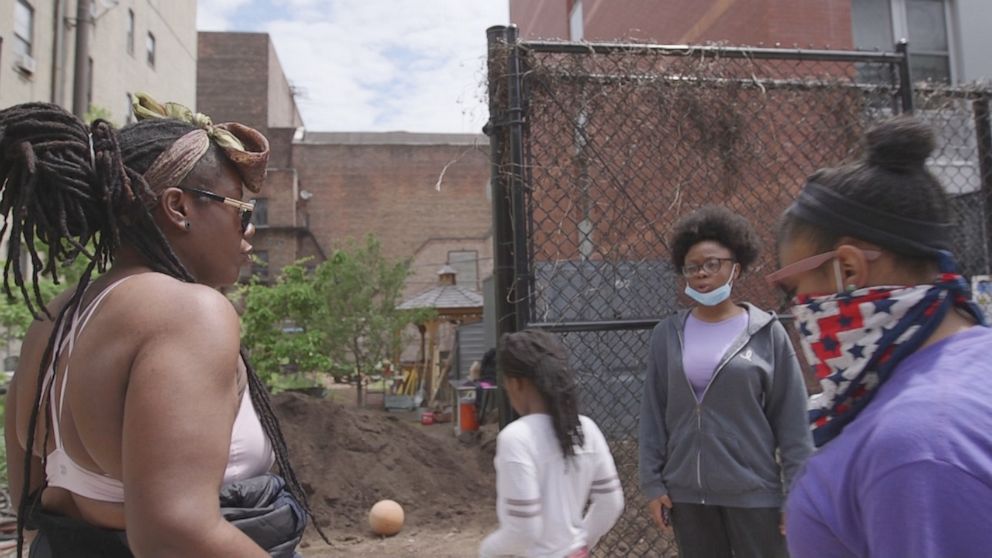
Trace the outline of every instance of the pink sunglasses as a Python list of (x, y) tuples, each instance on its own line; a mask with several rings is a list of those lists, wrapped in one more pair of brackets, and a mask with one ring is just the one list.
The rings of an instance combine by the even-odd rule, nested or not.
[[(837, 251), (835, 250), (808, 257), (781, 268), (776, 271), (765, 276), (765, 280), (769, 285), (778, 286), (782, 280), (807, 271), (815, 269), (837, 256)], [(873, 261), (879, 258), (882, 252), (868, 250), (862, 250), (867, 260)]]

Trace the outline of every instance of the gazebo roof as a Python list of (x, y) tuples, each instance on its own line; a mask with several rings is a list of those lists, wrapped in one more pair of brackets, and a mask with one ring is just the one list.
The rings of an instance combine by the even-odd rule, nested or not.
[(440, 281), (438, 285), (405, 301), (397, 307), (401, 310), (409, 310), (425, 308), (431, 308), (439, 310), (441, 314), (450, 313), (460, 313), (477, 312), (483, 308), (483, 300), (482, 295), (470, 288), (458, 285), (455, 280), (456, 270), (447, 265), (438, 270)]
[(440, 310), (469, 309), (481, 309), (483, 305), (483, 299), (481, 295), (473, 290), (463, 286), (455, 285), (440, 285), (417, 295), (399, 305), (398, 309), (407, 310), (425, 308), (432, 308)]

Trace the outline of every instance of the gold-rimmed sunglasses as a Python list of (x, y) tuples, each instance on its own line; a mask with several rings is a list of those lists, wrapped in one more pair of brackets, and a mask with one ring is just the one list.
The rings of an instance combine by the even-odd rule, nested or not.
[(255, 206), (254, 200), (247, 202), (240, 200), (223, 196), (209, 191), (199, 189), (179, 186), (178, 189), (197, 194), (213, 201), (217, 201), (240, 210), (240, 218), (241, 232), (243, 233), (248, 229)]

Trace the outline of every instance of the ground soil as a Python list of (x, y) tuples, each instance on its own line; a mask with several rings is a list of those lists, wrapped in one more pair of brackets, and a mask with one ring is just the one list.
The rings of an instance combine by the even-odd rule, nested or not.
[[(329, 548), (311, 529), (301, 548), (305, 557), (355, 556), (460, 557), (477, 555), (478, 546), (485, 534), (495, 528), (495, 478), (492, 462), (495, 446), (495, 425), (485, 425), (477, 435), (455, 438), (452, 423), (421, 426), (418, 413), (395, 414), (379, 409), (359, 409), (346, 397), (317, 398), (295, 393), (283, 393), (274, 397), (274, 405), (284, 431), (296, 472), (308, 493), (318, 522), (332, 543)], [(367, 514), (372, 505), (380, 499), (392, 499), (404, 506), (406, 525), (398, 535), (388, 538), (377, 537), (368, 529)]]

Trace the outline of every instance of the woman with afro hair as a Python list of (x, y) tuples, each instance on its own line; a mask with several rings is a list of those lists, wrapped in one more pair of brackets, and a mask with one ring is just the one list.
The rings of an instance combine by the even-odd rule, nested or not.
[(756, 260), (760, 247), (755, 233), (747, 220), (722, 207), (705, 207), (683, 218), (675, 228), (672, 246), (673, 263), (685, 279), (685, 292), (696, 304), (660, 322), (651, 335), (640, 422), (640, 483), (654, 521), (664, 530), (673, 529), (682, 558), (787, 556), (780, 511), (789, 483), (813, 448), (806, 422), (806, 392), (795, 352), (784, 329), (774, 315), (730, 297), (734, 283)]

